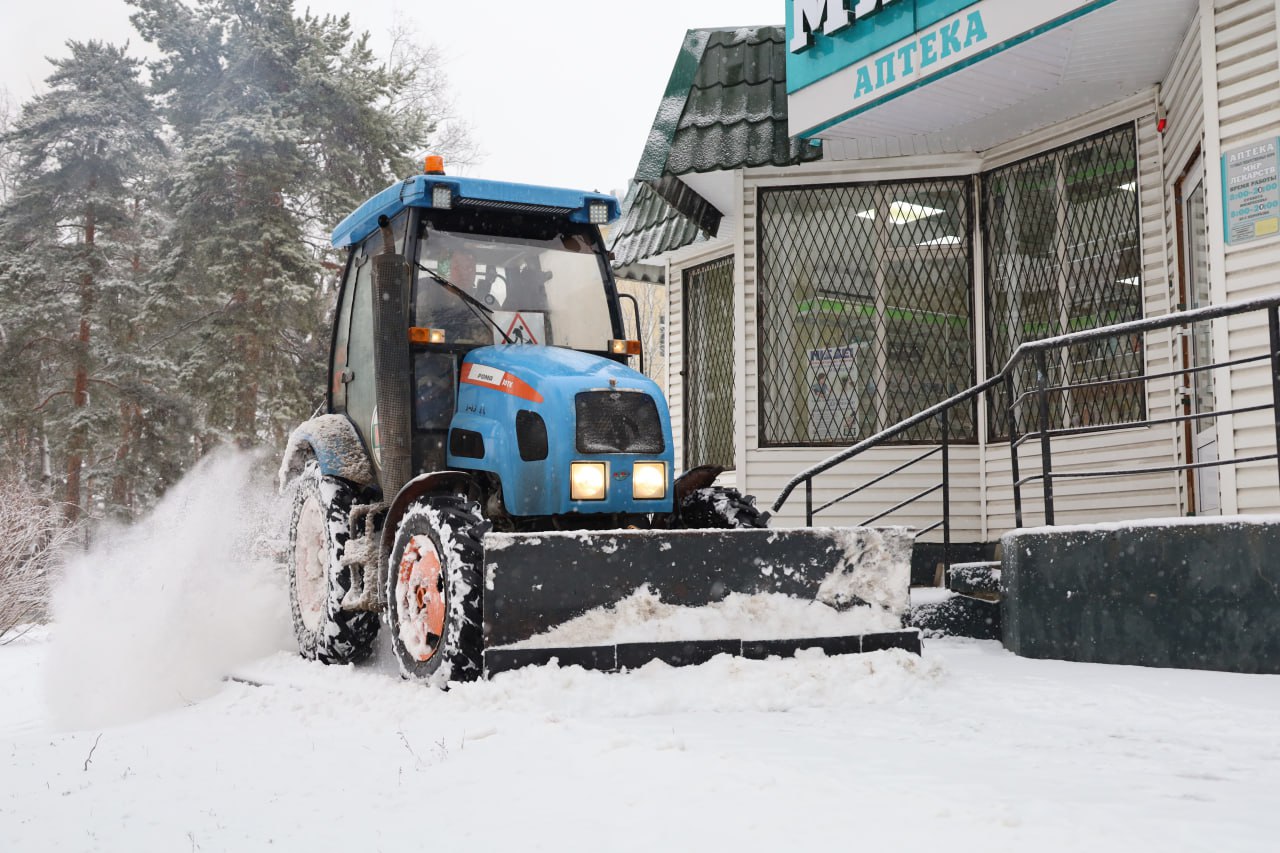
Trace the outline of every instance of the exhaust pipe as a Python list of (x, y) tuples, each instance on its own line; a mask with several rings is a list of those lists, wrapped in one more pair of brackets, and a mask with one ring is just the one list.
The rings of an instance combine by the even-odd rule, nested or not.
[(378, 429), (374, 439), (378, 448), (374, 456), (384, 500), (391, 501), (412, 475), (411, 406), (413, 397), (411, 355), (408, 338), (407, 300), (409, 277), (409, 267), (404, 257), (396, 253), (393, 234), (387, 217), (383, 216), (378, 220), (383, 239), (383, 251), (372, 260), (375, 384)]

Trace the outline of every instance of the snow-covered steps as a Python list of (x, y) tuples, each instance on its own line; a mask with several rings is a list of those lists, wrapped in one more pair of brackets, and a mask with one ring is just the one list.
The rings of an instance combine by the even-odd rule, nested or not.
[(953, 564), (947, 574), (947, 588), (958, 594), (990, 601), (998, 601), (1000, 596), (1001, 563), (997, 561), (984, 561), (982, 562), (960, 563)]
[(917, 627), (927, 636), (953, 636), (980, 639), (1001, 639), (1001, 561), (977, 561), (952, 564), (945, 574), (946, 587), (953, 595), (941, 601), (932, 601), (913, 606), (908, 617), (908, 624)]
[(943, 601), (925, 603), (912, 608), (907, 617), (908, 624), (919, 629), (924, 637), (965, 637), (975, 639), (1001, 639), (1001, 607), (999, 603), (962, 595), (954, 595)]

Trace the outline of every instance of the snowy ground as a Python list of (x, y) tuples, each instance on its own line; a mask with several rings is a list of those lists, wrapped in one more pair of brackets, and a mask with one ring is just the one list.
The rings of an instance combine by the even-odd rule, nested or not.
[[(923, 658), (900, 653), (758, 662), (719, 658), (701, 667), (674, 670), (659, 664), (614, 676), (551, 668), (525, 670), (440, 693), (372, 670), (321, 667), (288, 654), (282, 590), (220, 554), (234, 540), (190, 529), (213, 505), (265, 511), (235, 488), (236, 466), (208, 472), (226, 488), (196, 490), (160, 513), (146, 540), (110, 542), (86, 575), (72, 570), (58, 606), (63, 622), (0, 648), (0, 851), (427, 850), (612, 850), (1129, 851), (1274, 851), (1279, 837), (1280, 678), (1022, 660), (990, 642), (927, 641)], [(166, 518), (180, 519), (185, 549), (162, 548)], [(231, 668), (263, 686), (218, 679)]]
[(679, 671), (656, 664), (622, 677), (553, 669), (529, 670), (441, 693), (373, 672), (320, 667), (282, 652), (244, 668), (267, 686), (232, 683), (205, 700), (122, 726), (55, 731), (46, 702), (43, 676), (52, 643), (36, 637), (0, 648), (0, 679), (7, 697), (0, 706), (0, 850), (406, 850), (414, 847), (486, 850), (796, 850), (1274, 851), (1280, 828), (1274, 797), (1280, 788), (1280, 678), (1029, 661), (1008, 654), (993, 642), (933, 641), (921, 660), (895, 651), (858, 657), (753, 663), (725, 658)]

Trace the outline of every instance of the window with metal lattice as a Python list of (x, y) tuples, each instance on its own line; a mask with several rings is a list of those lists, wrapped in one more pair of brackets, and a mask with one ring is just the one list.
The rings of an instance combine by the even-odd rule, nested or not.
[(734, 422), (733, 297), (734, 260), (730, 256), (684, 270), (682, 281), (684, 308), (684, 465), (686, 469), (701, 465), (715, 465), (728, 469), (735, 467)]
[[(990, 374), (1002, 369), (1018, 346), (1025, 342), (1142, 318), (1141, 240), (1135, 128), (1130, 124), (982, 175), (987, 313), (987, 367)], [(1086, 427), (1139, 421), (1145, 419), (1142, 336), (1125, 340), (1111, 339), (1063, 348), (1048, 361), (1050, 428)], [(1008, 437), (1010, 424), (1007, 388), (999, 387), (990, 397), (989, 423), (992, 440)], [(1019, 398), (1037, 387), (1036, 362), (1026, 358), (1013, 375), (1014, 394)], [(1019, 433), (1039, 428), (1036, 399), (1014, 406)], [(1136, 381), (1113, 383), (1132, 376)]]
[[(763, 189), (759, 192), (760, 247), (757, 314), (760, 332), (760, 434), (762, 446), (831, 445), (850, 444), (886, 428), (974, 384), (972, 213), (973, 178), (868, 183)], [(952, 413), (951, 440), (976, 440), (976, 408), (965, 407)], [(941, 438), (941, 424), (931, 420), (903, 435), (903, 442), (934, 442)]]

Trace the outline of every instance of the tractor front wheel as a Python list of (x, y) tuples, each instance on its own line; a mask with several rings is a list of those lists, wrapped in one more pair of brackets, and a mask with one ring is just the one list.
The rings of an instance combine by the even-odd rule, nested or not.
[(392, 645), (404, 676), (443, 687), (451, 681), (475, 680), (482, 674), (481, 539), (487, 526), (475, 504), (458, 497), (435, 497), (421, 500), (408, 509), (399, 524), (389, 559), (387, 615)]

